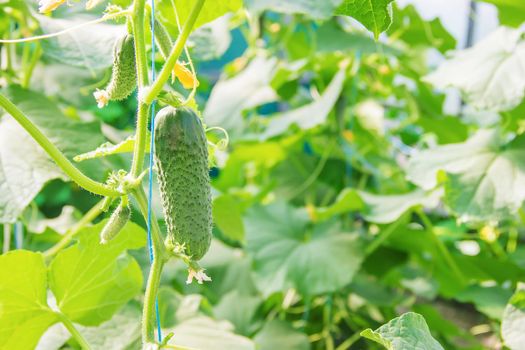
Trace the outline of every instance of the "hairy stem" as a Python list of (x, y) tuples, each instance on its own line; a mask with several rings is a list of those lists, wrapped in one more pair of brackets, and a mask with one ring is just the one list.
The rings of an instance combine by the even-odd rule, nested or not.
[(136, 61), (139, 92), (141, 87), (148, 85), (149, 78), (148, 75), (148, 71), (145, 38), (145, 32), (144, 28), (145, 18), (145, 0), (135, 0), (133, 7), (132, 18), (132, 28), (134, 37)]
[(72, 322), (68, 317), (63, 314), (59, 312), (55, 312), (60, 320), (70, 333), (72, 336), (78, 343), (83, 350), (90, 350), (91, 348), (89, 344), (79, 331), (77, 330)]
[(156, 80), (147, 92), (143, 97), (143, 102), (147, 104), (151, 104), (161, 91), (163, 87), (169, 79), (177, 61), (184, 48), (186, 42), (192, 30), (196, 20), (204, 4), (205, 0), (196, 0), (194, 6), (191, 11), (169, 55)]
[(161, 274), (165, 263), (164, 259), (155, 258), (151, 265), (149, 274), (144, 298), (142, 326), (142, 335), (143, 343), (151, 343), (155, 342), (155, 304), (160, 283)]
[(72, 164), (58, 148), (31, 122), (28, 117), (9, 100), (4, 95), (0, 93), (0, 106), (6, 110), (32, 137), (48, 154), (65, 173), (76, 183), (81, 187), (89, 191), (99, 195), (112, 197), (120, 195), (120, 193), (113, 189), (88, 177)]
[(94, 206), (63, 236), (60, 241), (50, 248), (43, 253), (44, 258), (48, 259), (54, 256), (61, 250), (67, 246), (79, 232), (83, 228), (90, 223), (102, 213), (102, 208), (105, 200), (103, 199)]
[(136, 128), (135, 141), (133, 153), (133, 159), (132, 163), (131, 172), (132, 176), (136, 178), (140, 174), (142, 170), (145, 157), (146, 146), (147, 142), (147, 132), (148, 116), (149, 106), (143, 103), (139, 103), (137, 115), (137, 124)]

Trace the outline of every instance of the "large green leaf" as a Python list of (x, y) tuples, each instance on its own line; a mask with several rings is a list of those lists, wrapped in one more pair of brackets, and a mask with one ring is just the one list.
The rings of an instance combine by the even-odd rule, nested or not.
[(432, 189), (438, 184), (438, 174), (446, 171), (446, 175), (442, 179), (445, 183), (445, 200), (447, 205), (464, 220), (498, 220), (516, 212), (525, 198), (525, 161), (522, 155), (525, 149), (525, 136), (519, 136), (508, 143), (502, 140), (497, 130), (482, 130), (463, 143), (446, 145), (419, 152), (410, 161), (407, 171), (409, 180), (413, 182), (424, 189)]
[(350, 283), (363, 258), (363, 245), (356, 235), (341, 231), (338, 225), (330, 222), (315, 226), (310, 224), (306, 211), (302, 209), (295, 209), (283, 203), (277, 203), (264, 207), (255, 207), (250, 210), (245, 219), (247, 246), (247, 251), (253, 257), (255, 271), (257, 275), (256, 282), (260, 290), (267, 295), (273, 292), (282, 291), (292, 287), (296, 288), (301, 294), (312, 295), (334, 291), (341, 288)]
[[(24, 129), (20, 126), (9, 116), (0, 118), (0, 222), (13, 222), (38, 193), (46, 182), (52, 179), (59, 178), (65, 179), (65, 176)], [(66, 117), (59, 108), (43, 95), (16, 86), (12, 86), (2, 92), (37, 125), (41, 131), (55, 143), (59, 149), (69, 157), (97, 147), (104, 139), (100, 132), (100, 125), (96, 123), (84, 123), (72, 120)], [(104, 174), (99, 163), (81, 167), (91, 176), (97, 175), (99, 180)]]
[[(125, 26), (121, 25), (111, 25), (103, 23), (98, 23), (80, 28), (54, 38), (43, 40), (42, 45), (46, 56), (62, 63), (74, 66), (84, 67), (93, 72), (95, 70), (109, 67), (113, 61), (113, 47), (117, 38), (125, 34)], [(66, 29), (89, 20), (89, 18), (79, 19), (59, 19), (41, 15), (36, 16), (36, 17), (44, 33), (52, 33)]]
[(242, 112), (246, 109), (253, 107), (275, 100), (277, 96), (275, 92), (270, 85), (271, 79), (277, 63), (276, 59), (266, 59), (261, 57), (257, 57), (249, 63), (245, 69), (232, 78), (220, 80), (214, 87), (208, 100), (205, 109), (203, 113), (206, 124), (213, 126), (219, 126), (226, 129), (232, 136), (242, 130), (243, 124)]
[(319, 125), (325, 122), (330, 112), (333, 108), (342, 90), (346, 75), (346, 69), (339, 70), (323, 93), (320, 98), (304, 106), (273, 116), (270, 120), (266, 131), (260, 135), (260, 138), (265, 139), (273, 137), (282, 134), (292, 125), (296, 125), (305, 130)]
[(254, 338), (258, 350), (271, 350), (275, 349), (298, 350), (309, 350), (311, 347), (307, 335), (293, 328), (288, 322), (275, 319), (266, 323), (262, 329), (257, 334)]
[(29, 350), (34, 349), (43, 333), (53, 324), (58, 321), (58, 316), (47, 306), (47, 287), (46, 268), (43, 257), (40, 253), (21, 250), (16, 250), (0, 256), (0, 349), (12, 349)]
[(456, 52), (451, 58), (441, 64), (436, 71), (423, 79), (438, 88), (456, 87), (461, 91), (469, 104), (478, 109), (500, 111), (510, 109), (518, 105), (522, 100), (525, 94), (525, 70), (521, 67), (525, 66), (525, 42), (523, 38), (523, 31), (509, 28), (501, 27), (471, 48)]
[(65, 176), (56, 165), (30, 136), (15, 120), (10, 117), (3, 117), (0, 121), (0, 222), (14, 222), (24, 209), (33, 199), (38, 193), (46, 182), (52, 179), (61, 178), (65, 179)]
[(509, 301), (504, 312), (501, 327), (501, 334), (506, 346), (512, 350), (519, 350), (523, 348), (523, 344), (525, 344), (525, 332), (523, 331), (525, 328), (525, 284), (520, 283), (515, 293)]
[(432, 336), (426, 323), (424, 318), (420, 315), (412, 312), (410, 312), (393, 319), (376, 330), (367, 329), (361, 333), (361, 335), (382, 345), (389, 350), (445, 350)]
[(356, 19), (364, 25), (369, 30), (373, 33), (375, 38), (377, 39), (381, 33), (387, 30), (392, 22), (391, 7), (391, 2), (394, 0), (344, 0), (340, 6), (336, 11), (336, 14), (350, 16)]
[(216, 321), (207, 317), (202, 316), (190, 319), (181, 323), (171, 330), (175, 334), (168, 344), (181, 347), (197, 349), (232, 350), (255, 350), (255, 345), (250, 339), (234, 334), (232, 325), (226, 321)]
[(297, 13), (304, 14), (313, 19), (325, 19), (330, 17), (338, 6), (341, 4), (342, 0), (327, 0), (323, 1), (313, 0), (245, 0), (246, 6), (248, 9), (254, 12), (261, 12), (267, 10), (275, 12), (287, 13), (292, 14)]
[(104, 221), (96, 225), (83, 229), (79, 236), (78, 243), (60, 252), (51, 263), (49, 274), (49, 284), (56, 298), (59, 309), (72, 320), (85, 326), (94, 326), (110, 319), (118, 309), (141, 291), (142, 287), (142, 275), (140, 267), (135, 260), (123, 252), (128, 249), (136, 249), (145, 245), (145, 232), (136, 224), (128, 223), (118, 236), (105, 245), (99, 244), (99, 234), (105, 223)]
[(509, 26), (517, 27), (525, 21), (525, 3), (521, 0), (479, 0), (481, 1), (493, 4), (497, 7), (499, 16), (500, 24)]

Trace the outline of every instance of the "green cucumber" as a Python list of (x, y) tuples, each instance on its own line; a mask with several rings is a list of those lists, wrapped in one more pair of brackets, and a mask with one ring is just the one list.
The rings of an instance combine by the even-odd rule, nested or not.
[(108, 84), (104, 90), (98, 90), (94, 92), (95, 99), (96, 99), (100, 108), (106, 105), (111, 100), (122, 100), (126, 98), (136, 89), (137, 83), (137, 79), (135, 55), (134, 39), (131, 34), (126, 34), (115, 43), (113, 55), (113, 65), (111, 78)]
[(108, 220), (100, 233), (100, 243), (105, 244), (115, 237), (123, 228), (129, 220), (131, 215), (131, 211), (128, 204), (121, 201), (118, 207), (114, 211)]
[(208, 250), (211, 242), (212, 232), (211, 191), (208, 164), (208, 154), (207, 141), (201, 121), (193, 109), (184, 108), (165, 107), (158, 112), (155, 121), (155, 160), (158, 172), (160, 191), (168, 233), (168, 241), (174, 244), (179, 244), (184, 246), (186, 254), (194, 261), (200, 260)]

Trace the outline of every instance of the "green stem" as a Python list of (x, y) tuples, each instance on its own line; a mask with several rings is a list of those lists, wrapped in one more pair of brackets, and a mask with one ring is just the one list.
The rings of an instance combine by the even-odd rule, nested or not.
[(48, 154), (65, 173), (76, 183), (81, 187), (89, 191), (99, 195), (112, 197), (121, 195), (115, 190), (110, 188), (106, 185), (93, 180), (85, 175), (71, 163), (59, 149), (32, 123), (27, 116), (2, 94), (0, 94), (0, 106), (4, 108), (32, 137)]
[(69, 244), (72, 240), (78, 233), (78, 232), (102, 213), (102, 208), (105, 202), (105, 199), (103, 199), (94, 206), (63, 236), (60, 241), (50, 248), (43, 253), (45, 259), (48, 259), (52, 257)]
[(133, 7), (132, 18), (132, 26), (134, 38), (137, 71), (138, 83), (139, 88), (149, 85), (148, 84), (149, 79), (148, 74), (148, 63), (146, 54), (145, 33), (144, 29), (145, 15), (145, 4), (146, 0), (135, 0)]
[(142, 322), (142, 335), (143, 343), (155, 343), (155, 303), (160, 283), (161, 274), (165, 263), (164, 259), (155, 258), (152, 262), (148, 278), (144, 299)]
[(432, 222), (424, 212), (422, 208), (417, 208), (415, 211), (418, 215), (422, 221), (427, 231), (430, 235), (434, 243), (437, 247), (444, 260), (445, 260), (449, 267), (459, 280), (465, 285), (466, 281), (460, 269), (454, 260), (447, 248), (441, 240), (436, 236)]
[[(168, 256), (165, 251), (165, 246), (161, 240), (160, 229), (156, 219), (153, 214), (151, 219), (152, 227), (151, 231), (152, 235), (153, 259), (149, 274), (144, 300), (142, 320), (142, 338), (144, 344), (155, 342), (154, 331), (155, 333), (155, 301), (160, 283), (160, 279), (163, 268)], [(148, 217), (148, 208), (146, 195), (143, 189), (139, 186), (132, 192), (146, 221)]]
[(148, 114), (149, 106), (143, 103), (139, 103), (138, 111), (137, 116), (137, 124), (135, 137), (135, 141), (133, 153), (133, 159), (131, 169), (131, 175), (135, 178), (140, 174), (142, 170), (145, 157), (145, 152), (147, 140), (147, 132)]
[(205, 0), (196, 0), (194, 5), (171, 51), (169, 56), (159, 74), (157, 79), (143, 97), (143, 102), (148, 105), (150, 105), (160, 92), (170, 77), (174, 67), (178, 59), (184, 48), (186, 42), (192, 30), (198, 16), (204, 4)]
[(77, 330), (72, 322), (68, 317), (63, 314), (59, 312), (56, 312), (57, 315), (59, 319), (78, 343), (83, 350), (90, 350), (91, 348), (89, 344), (79, 331)]
[[(42, 50), (40, 44), (36, 43), (35, 49), (27, 66), (24, 73), (23, 79), (22, 86), (27, 88), (28, 87), (35, 67), (41, 55)], [(25, 45), (29, 45), (31, 44), (27, 44)]]
[[(133, 7), (132, 20), (132, 28), (134, 37), (137, 73), (139, 91), (139, 95), (145, 86), (149, 85), (148, 66), (146, 52), (144, 22), (145, 24), (145, 0), (135, 0)], [(132, 177), (137, 177), (140, 173), (143, 166), (145, 155), (146, 138), (149, 106), (139, 101), (137, 116), (137, 123), (135, 135), (135, 141), (131, 171)]]
[(368, 256), (371, 254), (385, 242), (392, 234), (399, 227), (400, 223), (405, 221), (404, 218), (407, 215), (404, 215), (396, 221), (387, 226), (385, 229), (381, 231), (377, 238), (368, 245), (365, 250), (365, 255)]

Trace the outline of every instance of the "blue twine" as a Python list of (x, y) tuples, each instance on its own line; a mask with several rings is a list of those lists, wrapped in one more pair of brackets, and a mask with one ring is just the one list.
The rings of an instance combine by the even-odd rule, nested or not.
[(15, 245), (16, 249), (22, 249), (23, 247), (23, 226), (21, 222), (19, 221), (17, 221), (14, 225), (14, 229)]
[[(149, 165), (149, 179), (148, 184), (149, 188), (148, 199), (148, 211), (147, 234), (147, 240), (149, 252), (150, 265), (154, 259), (151, 234), (152, 210), (153, 175), (154, 149), (154, 128), (155, 106), (155, 101), (153, 101), (151, 106), (150, 129), (150, 135), (151, 133), (150, 142)], [(152, 81), (156, 79), (155, 62), (155, 1), (151, 1), (151, 40), (152, 44), (151, 57), (151, 61)], [(158, 341), (162, 343), (161, 323), (160, 323), (158, 299), (156, 296), (155, 304), (155, 308), (157, 328)]]

